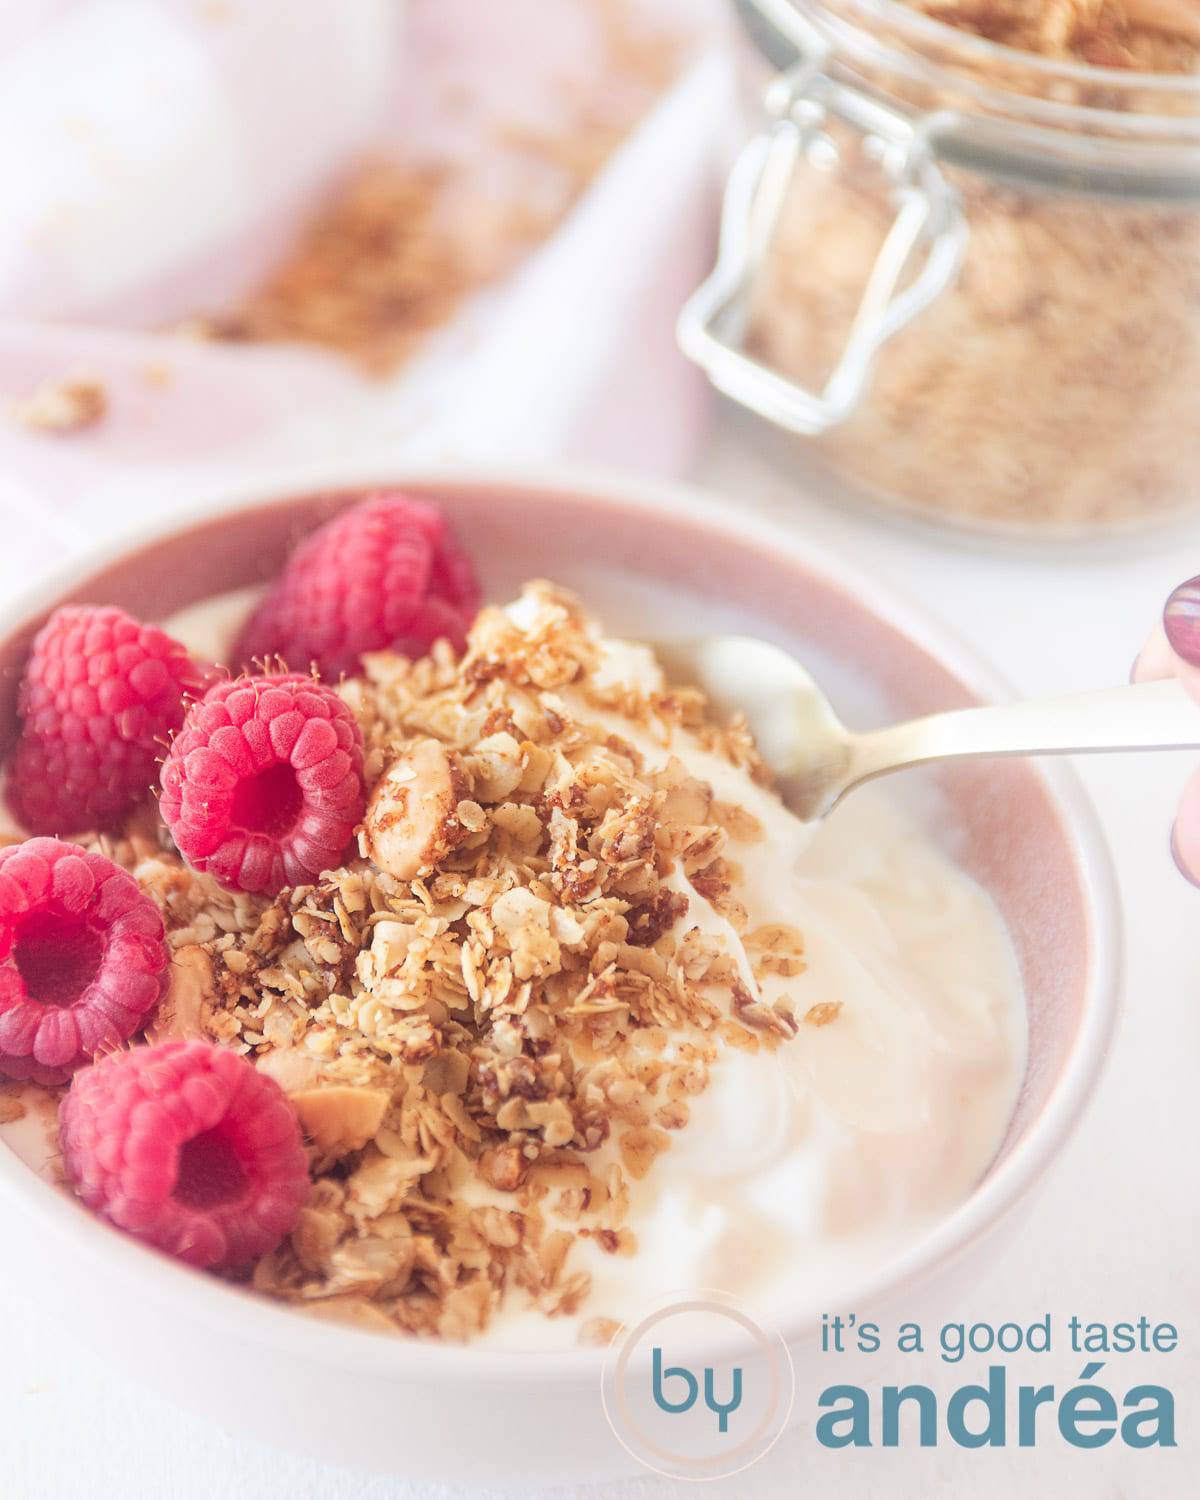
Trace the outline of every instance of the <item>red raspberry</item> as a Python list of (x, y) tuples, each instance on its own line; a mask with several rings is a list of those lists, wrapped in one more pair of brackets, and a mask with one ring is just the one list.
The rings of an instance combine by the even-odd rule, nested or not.
[(56, 610), (36, 637), (21, 686), (18, 706), (23, 728), (10, 763), (6, 800), (23, 826), (39, 834), (63, 834), (84, 829), (112, 829), (155, 784), (157, 765), (170, 737), (182, 722), (184, 694), (199, 689), (202, 677), (183, 646), (157, 628), (142, 624), (117, 608), (67, 606)]
[(481, 598), (471, 562), (459, 548), (440, 512), (433, 506), (391, 491), (371, 496), (313, 533), (298, 546), (283, 574), (244, 627), (233, 659), (242, 664), (279, 655), (295, 670), (314, 664), (327, 682), (358, 672), (362, 653), (392, 648), (413, 658), (425, 655), (437, 638), (445, 636), (460, 650)]
[(237, 1268), (272, 1250), (295, 1225), (311, 1185), (299, 1122), (280, 1087), (247, 1059), (227, 1049), (196, 1040), (142, 1046), (116, 1054), (78, 1073), (59, 1111), (59, 1134), (67, 1173), (84, 1203), (130, 1234), (197, 1267)]
[(140, 1029), (160, 1000), (167, 982), (169, 957), (158, 907), (129, 874), (101, 855), (55, 839), (37, 838), (0, 850), (0, 1075), (47, 1084), (64, 1083), (79, 1066), (117, 1047)]
[(362, 735), (351, 711), (334, 690), (305, 676), (282, 674), (221, 682), (190, 707), (161, 770), (160, 811), (181, 853), (194, 868), (211, 873), (227, 888), (273, 894), (285, 887), (307, 883), (339, 863), (364, 808)]

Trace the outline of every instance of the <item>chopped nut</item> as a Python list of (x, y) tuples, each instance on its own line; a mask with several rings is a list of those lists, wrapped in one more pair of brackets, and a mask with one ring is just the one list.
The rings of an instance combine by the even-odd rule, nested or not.
[(502, 1149), (486, 1151), (480, 1158), (480, 1167), (485, 1180), (500, 1191), (515, 1192), (525, 1181), (529, 1164), (517, 1147), (507, 1147)]
[(830, 1002), (820, 1002), (808, 1008), (805, 1013), (803, 1019), (806, 1023), (817, 1027), (821, 1027), (829, 1024), (835, 1020), (843, 1008), (843, 1002), (837, 1001)]
[(510, 733), (502, 732), (481, 740), (467, 758), (467, 766), (470, 772), (478, 801), (485, 804), (500, 803), (514, 792), (520, 783), (523, 773), (521, 745)]
[(364, 823), (364, 853), (386, 872), (404, 881), (430, 871), (461, 839), (463, 831), (454, 813), (467, 785), (447, 750), (436, 740), (426, 738), (393, 760), (376, 787), (369, 802)]
[(626, 1169), (636, 1181), (646, 1176), (653, 1164), (656, 1156), (670, 1145), (669, 1137), (662, 1131), (652, 1128), (641, 1128), (626, 1132), (620, 1139), (621, 1157)]
[(340, 1157), (363, 1148), (375, 1135), (381, 1126), (390, 1101), (389, 1091), (382, 1089), (345, 1086), (330, 1086), (293, 1093), (290, 1098), (305, 1132), (325, 1156)]

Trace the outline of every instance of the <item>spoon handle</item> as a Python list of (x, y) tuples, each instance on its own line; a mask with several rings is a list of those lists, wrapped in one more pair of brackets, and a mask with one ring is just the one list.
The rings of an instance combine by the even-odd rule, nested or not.
[(1200, 748), (1200, 707), (1175, 679), (1109, 688), (1050, 700), (991, 705), (942, 712), (878, 731), (852, 735), (842, 791), (889, 770), (945, 759), (979, 755), (1013, 755), (1159, 749)]

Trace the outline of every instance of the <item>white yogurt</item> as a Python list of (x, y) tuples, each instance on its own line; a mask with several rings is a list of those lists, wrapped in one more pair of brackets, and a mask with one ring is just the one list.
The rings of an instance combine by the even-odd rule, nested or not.
[[(774, 921), (798, 927), (806, 939), (806, 971), (755, 983), (734, 929), (677, 874), (691, 905), (683, 923), (721, 933), (742, 960), (743, 979), (769, 1003), (786, 993), (799, 1016), (821, 1002), (843, 1006), (832, 1025), (806, 1025), (773, 1053), (723, 1049), (704, 1094), (690, 1101), (690, 1121), (643, 1181), (631, 1183), (630, 1221), (639, 1245), (634, 1257), (607, 1255), (593, 1240), (576, 1243), (569, 1266), (592, 1272), (594, 1289), (583, 1314), (629, 1321), (663, 1296), (713, 1289), (731, 1292), (770, 1315), (832, 1294), (889, 1259), (969, 1195), (1001, 1145), (1025, 1068), (1025, 1016), (1016, 958), (998, 913), (988, 897), (876, 788), (857, 792), (820, 826), (804, 825), (740, 770), (678, 737), (668, 752), (621, 717), (603, 715), (566, 693), (567, 704), (584, 720), (603, 720), (642, 751), (651, 770), (674, 753), (723, 800), (741, 804), (763, 824), (766, 840), (729, 848), (746, 877), (735, 893), (749, 911), (748, 929)], [(512, 1346), (567, 1344), (577, 1330), (510, 1300), (485, 1338)], [(609, 679), (653, 688), (657, 669), (646, 649), (614, 642), (602, 671)]]

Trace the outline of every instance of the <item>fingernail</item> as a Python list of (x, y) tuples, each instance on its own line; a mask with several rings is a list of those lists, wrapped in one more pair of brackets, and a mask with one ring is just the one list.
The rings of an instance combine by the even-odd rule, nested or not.
[(1173, 827), (1170, 840), (1171, 853), (1178, 870), (1192, 885), (1200, 888), (1200, 880), (1184, 861), (1179, 848), (1177, 833), (1177, 828)]
[(1169, 642), (1176, 654), (1193, 666), (1200, 666), (1200, 576), (1179, 585), (1168, 598), (1163, 614), (1163, 626)]
[(1130, 669), (1128, 681), (1132, 684), (1137, 682), (1138, 678), (1137, 676), (1143, 653), (1139, 653), (1134, 659)]

